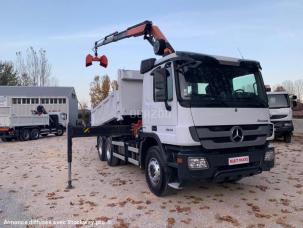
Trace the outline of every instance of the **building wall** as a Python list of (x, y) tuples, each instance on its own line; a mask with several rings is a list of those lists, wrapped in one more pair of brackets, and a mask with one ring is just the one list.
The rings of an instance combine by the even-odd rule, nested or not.
[[(46, 111), (49, 112), (63, 112), (67, 113), (68, 111), (68, 98), (66, 97), (11, 97), (7, 100), (9, 100), (9, 105), (11, 106), (11, 110), (12, 114), (19, 115), (31, 115), (32, 111), (36, 110), (38, 105), (43, 105)], [(52, 105), (50, 102), (51, 98), (52, 100)], [(60, 99), (60, 103), (62, 104), (59, 104), (59, 98)], [(56, 101), (56, 104), (53, 102)], [(65, 101), (65, 103), (62, 102)]]

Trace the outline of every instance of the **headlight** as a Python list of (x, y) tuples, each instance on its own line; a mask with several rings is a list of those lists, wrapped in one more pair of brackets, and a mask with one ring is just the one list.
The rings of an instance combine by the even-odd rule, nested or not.
[(207, 160), (203, 157), (188, 157), (188, 165), (189, 169), (208, 169), (208, 165)]
[(271, 148), (267, 151), (266, 152), (264, 158), (265, 161), (273, 161), (275, 158), (275, 153), (273, 148)]
[(284, 125), (286, 127), (291, 127), (292, 126), (292, 122), (285, 122)]

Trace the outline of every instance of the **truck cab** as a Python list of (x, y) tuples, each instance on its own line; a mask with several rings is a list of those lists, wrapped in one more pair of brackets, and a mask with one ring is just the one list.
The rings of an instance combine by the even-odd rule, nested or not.
[[(162, 157), (157, 164), (163, 160), (174, 170), (174, 174), (178, 182), (193, 179), (199, 179), (220, 181), (235, 181), (247, 176), (251, 176), (269, 170), (274, 166), (274, 152), (268, 141), (273, 132), (269, 114), (267, 97), (262, 77), (260, 64), (255, 61), (184, 52), (176, 52), (159, 60), (151, 59), (143, 61), (141, 67), (141, 73), (144, 73), (143, 88), (142, 117), (143, 122), (142, 137), (155, 140)], [(151, 159), (145, 163), (145, 168), (150, 169), (150, 175), (160, 168)]]
[(274, 129), (275, 135), (276, 138), (281, 137), (283, 137), (285, 142), (289, 142), (290, 144), (293, 131), (294, 130), (292, 118), (292, 107), (296, 107), (296, 96), (292, 96), (291, 99), (288, 93), (283, 91), (281, 92), (269, 92), (267, 93), (269, 105), (270, 117), (271, 121), (274, 125)]

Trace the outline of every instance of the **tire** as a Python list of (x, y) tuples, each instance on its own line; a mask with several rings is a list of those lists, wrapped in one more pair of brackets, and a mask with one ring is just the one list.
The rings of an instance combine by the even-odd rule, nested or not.
[(57, 136), (62, 136), (64, 133), (64, 131), (63, 127), (59, 126), (57, 130), (57, 133), (54, 134)]
[(157, 196), (163, 196), (167, 194), (169, 189), (168, 182), (169, 184), (170, 175), (169, 168), (166, 166), (164, 161), (160, 154), (160, 148), (157, 146), (153, 146), (148, 149), (146, 158), (145, 163), (145, 172), (146, 180), (150, 190)]
[(284, 141), (287, 143), (291, 143), (292, 138), (291, 134), (286, 135), (284, 137)]
[(31, 140), (35, 140), (39, 139), (40, 135), (40, 130), (38, 129), (32, 129), (30, 133), (30, 138)]
[(224, 181), (219, 182), (220, 184), (229, 183), (234, 183), (234, 184), (238, 182), (242, 179), (242, 177), (238, 177), (236, 178)]
[(102, 161), (106, 161), (106, 154), (105, 141), (103, 137), (99, 136), (97, 138), (97, 150), (99, 157), (100, 160)]
[(26, 141), (30, 140), (30, 130), (25, 128), (21, 130), (20, 133), (20, 140), (25, 141)]
[(105, 145), (106, 151), (105, 149), (106, 153), (106, 157), (107, 163), (109, 166), (115, 166), (119, 165), (120, 161), (119, 159), (113, 156), (113, 146), (111, 142), (111, 138), (109, 136), (106, 140), (106, 147)]

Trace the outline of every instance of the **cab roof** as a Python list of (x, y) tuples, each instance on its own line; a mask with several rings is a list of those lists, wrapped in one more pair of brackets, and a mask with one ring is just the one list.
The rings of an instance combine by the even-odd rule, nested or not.
[(175, 53), (173, 53), (166, 56), (160, 59), (156, 60), (155, 65), (158, 65), (163, 63), (171, 59), (181, 57), (185, 58), (189, 58), (198, 60), (202, 60), (202, 59), (219, 63), (219, 64), (235, 66), (245, 65), (249, 64), (250, 65), (254, 65), (261, 69), (261, 66), (259, 62), (254, 60), (244, 59), (229, 57), (215, 55), (211, 55), (198, 53), (188, 52), (178, 51)]

